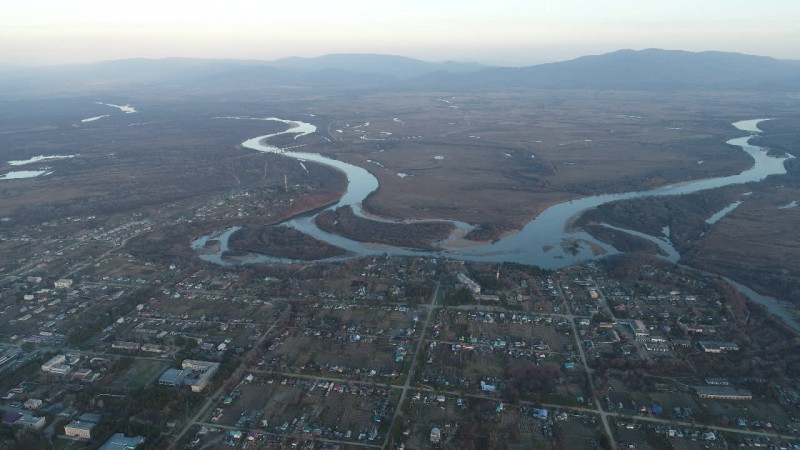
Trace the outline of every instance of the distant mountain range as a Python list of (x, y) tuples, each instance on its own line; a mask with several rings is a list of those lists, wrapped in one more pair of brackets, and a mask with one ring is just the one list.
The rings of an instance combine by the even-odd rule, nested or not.
[(366, 87), (382, 89), (487, 90), (537, 88), (558, 89), (671, 90), (703, 89), (708, 90), (800, 90), (800, 61), (722, 52), (693, 52), (653, 49), (639, 51), (623, 50), (601, 55), (582, 57), (567, 61), (523, 67), (491, 67), (473, 63), (448, 62), (436, 63), (398, 56), (375, 54), (335, 54), (312, 58), (287, 58), (271, 61), (175, 58), (157, 59), (128, 59), (85, 64), (27, 68), (15, 67), (0, 71), (0, 92), (42, 92), (97, 91), (128, 88), (174, 88), (194, 89), (208, 87), (255, 88), (262, 86), (287, 86), (356, 89)]
[(313, 58), (303, 58), (295, 57), (280, 59), (270, 63), (269, 66), (286, 70), (307, 71), (333, 70), (337, 71), (384, 75), (396, 78), (406, 78), (422, 76), (435, 72), (462, 73), (474, 72), (487, 67), (477, 63), (466, 63), (449, 61), (440, 63), (433, 63), (401, 56), (377, 54), (331, 54)]
[(651, 49), (638, 51), (623, 50), (596, 56), (586, 56), (567, 61), (519, 68), (493, 68), (482, 70), (447, 83), (451, 88), (460, 87), (467, 89), (488, 88), (493, 86), (551, 88), (625, 89), (646, 90), (702, 89), (749, 89), (768, 90), (800, 88), (800, 60), (780, 60), (769, 57), (720, 52), (693, 52)]

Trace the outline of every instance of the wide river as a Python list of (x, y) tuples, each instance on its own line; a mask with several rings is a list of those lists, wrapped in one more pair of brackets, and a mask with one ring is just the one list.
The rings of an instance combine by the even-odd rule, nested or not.
[[(618, 250), (583, 231), (571, 229), (570, 223), (584, 211), (614, 201), (657, 196), (677, 196), (730, 185), (762, 181), (768, 176), (786, 173), (784, 163), (791, 155), (770, 156), (767, 150), (750, 144), (750, 138), (762, 132), (758, 127), (759, 122), (769, 119), (752, 119), (733, 123), (733, 127), (748, 134), (726, 142), (745, 151), (753, 160), (753, 165), (739, 174), (677, 183), (647, 190), (590, 196), (557, 204), (548, 208), (513, 234), (491, 243), (478, 243), (473, 246), (448, 246), (448, 241), (443, 242), (441, 251), (422, 251), (360, 242), (322, 231), (313, 222), (319, 211), (294, 217), (283, 224), (349, 251), (351, 256), (375, 254), (429, 256), (492, 262), (516, 262), (554, 269), (618, 253)], [(257, 119), (229, 116), (227, 119), (270, 120), (284, 122), (293, 126), (287, 131), (248, 139), (241, 145), (254, 151), (278, 153), (302, 162), (311, 161), (334, 167), (346, 175), (348, 182), (346, 191), (339, 201), (327, 209), (350, 205), (361, 216), (361, 202), (379, 187), (378, 180), (365, 169), (318, 154), (284, 150), (268, 144), (270, 138), (283, 134), (296, 134), (295, 138), (315, 132), (317, 127), (307, 123), (274, 118)], [(273, 262), (301, 262), (252, 253), (244, 257), (227, 257), (228, 239), (239, 227), (231, 227), (202, 236), (192, 241), (192, 247), (197, 249), (202, 259), (221, 265)], [(652, 238), (662, 243), (661, 247), (673, 260), (677, 255), (667, 240)], [(203, 248), (210, 239), (220, 241), (219, 250), (212, 252)], [(779, 314), (774, 299), (768, 309)], [(461, 229), (469, 225), (453, 221)]]

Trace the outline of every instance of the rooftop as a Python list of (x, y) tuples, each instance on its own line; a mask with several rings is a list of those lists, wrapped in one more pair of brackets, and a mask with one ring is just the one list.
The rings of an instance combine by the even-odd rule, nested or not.
[(130, 450), (135, 448), (144, 442), (144, 437), (140, 436), (130, 437), (125, 436), (123, 433), (115, 433), (104, 445), (99, 448), (99, 450)]

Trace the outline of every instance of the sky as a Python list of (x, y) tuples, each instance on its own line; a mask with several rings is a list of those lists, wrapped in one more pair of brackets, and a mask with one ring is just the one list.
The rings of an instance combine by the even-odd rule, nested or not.
[(291, 56), (311, 57), (331, 53), (377, 53), (396, 54), (433, 61), (455, 60), (517, 66), (570, 59), (587, 54), (600, 54), (624, 48), (659, 48), (695, 51), (713, 50), (737, 52), (800, 60), (800, 0), (556, 0), (262, 0), (258, 1), (148, 0), (0, 0), (0, 64), (25, 65), (46, 65), (141, 57), (185, 57), (271, 60)]

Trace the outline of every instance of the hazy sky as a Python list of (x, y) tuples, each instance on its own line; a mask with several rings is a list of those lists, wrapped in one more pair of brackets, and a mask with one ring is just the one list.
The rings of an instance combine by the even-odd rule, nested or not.
[(168, 56), (273, 59), (288, 56), (315, 56), (328, 53), (367, 52), (398, 54), (436, 61), (448, 59), (510, 65), (523, 65), (607, 52), (622, 48), (658, 48), (693, 50), (719, 50), (800, 59), (800, 0), (557, 0), (265, 0), (255, 1), (233, 0), (0, 0), (0, 64), (51, 64), (137, 57), (164, 57)]

